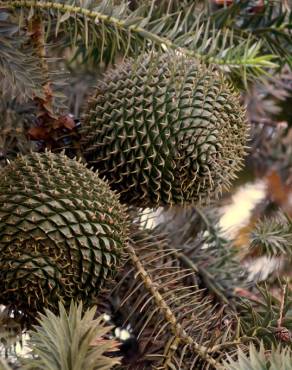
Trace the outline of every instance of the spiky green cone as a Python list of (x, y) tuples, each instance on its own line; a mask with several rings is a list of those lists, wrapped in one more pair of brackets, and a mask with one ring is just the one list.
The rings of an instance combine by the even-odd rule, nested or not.
[(207, 202), (229, 186), (237, 171), (241, 166), (247, 135), (247, 124), (244, 110), (240, 105), (239, 96), (219, 72), (186, 57), (166, 54), (159, 57), (144, 55), (136, 62), (128, 61), (106, 75), (104, 81), (99, 84), (96, 95), (89, 104), (83, 123), (83, 149), (86, 160), (108, 179), (111, 187), (121, 193), (121, 200), (129, 204), (153, 207), (161, 205)]
[(24, 311), (41, 310), (44, 306), (53, 309), (57, 307), (57, 300), (62, 299), (66, 305), (73, 298), (77, 300), (82, 299), (85, 304), (92, 304), (102, 283), (116, 268), (121, 256), (122, 249), (126, 239), (127, 229), (126, 213), (117, 196), (104, 181), (82, 164), (63, 155), (56, 155), (48, 152), (41, 154), (34, 153), (24, 157), (20, 157), (3, 169), (0, 175), (0, 304), (12, 305)]

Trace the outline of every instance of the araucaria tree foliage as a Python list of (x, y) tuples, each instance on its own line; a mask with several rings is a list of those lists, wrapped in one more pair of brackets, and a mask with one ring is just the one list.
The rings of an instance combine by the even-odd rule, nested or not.
[[(0, 369), (54, 370), (161, 369), (257, 369), (290, 370), (292, 361), (291, 263), (292, 249), (292, 117), (289, 109), (292, 99), (292, 15), (289, 1), (93, 0), (0, 0)], [(224, 229), (223, 214), (233, 195), (247, 181), (264, 186), (262, 198), (245, 222), (232, 233)], [(262, 266), (255, 274), (255, 263)]]

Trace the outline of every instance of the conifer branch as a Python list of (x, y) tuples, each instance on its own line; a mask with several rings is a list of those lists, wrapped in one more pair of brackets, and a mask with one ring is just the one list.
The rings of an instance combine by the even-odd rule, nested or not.
[[(61, 24), (69, 21), (71, 16), (75, 17), (75, 27), (77, 27), (76, 16), (84, 31), (84, 44), (87, 49), (89, 45), (89, 31), (94, 35), (94, 30), (99, 28), (102, 35), (102, 44), (99, 51), (101, 62), (105, 51), (105, 37), (109, 37), (114, 48), (122, 50), (125, 56), (132, 47), (130, 43), (134, 43), (136, 52), (145, 48), (145, 41), (149, 41), (152, 45), (163, 49), (174, 50), (185, 55), (219, 66), (228, 72), (233, 72), (239, 79), (243, 78), (245, 84), (249, 77), (257, 78), (266, 74), (268, 70), (278, 66), (271, 60), (275, 59), (275, 55), (259, 55), (262, 46), (260, 41), (254, 40), (251, 35), (248, 39), (238, 39), (236, 45), (234, 44), (235, 36), (232, 29), (217, 30), (209, 22), (201, 24), (198, 16), (196, 28), (181, 37), (177, 24), (170, 30), (167, 21), (167, 16), (151, 23), (151, 11), (146, 18), (127, 17), (124, 19), (105, 14), (99, 11), (78, 6), (52, 1), (16, 0), (1, 0), (0, 5), (12, 8), (20, 8), (33, 9), (41, 11), (56, 11), (57, 23), (56, 30), (57, 34)], [(109, 54), (114, 55), (115, 51), (111, 49)], [(91, 24), (91, 29), (88, 24), (89, 20)], [(76, 31), (74, 38), (76, 42)]]
[(281, 327), (283, 322), (283, 315), (285, 303), (285, 299), (287, 288), (287, 283), (285, 283), (282, 288), (281, 302), (280, 309), (280, 313), (279, 318), (277, 322), (278, 327)]
[(53, 112), (52, 102), (53, 98), (53, 92), (51, 86), (51, 82), (49, 78), (49, 68), (46, 59), (45, 41), (42, 21), (40, 17), (36, 15), (34, 15), (31, 20), (28, 21), (28, 29), (30, 37), (32, 41), (32, 45), (34, 48), (37, 56), (39, 57), (41, 66), (45, 77), (45, 82), (43, 85), (43, 98), (37, 97), (34, 99), (38, 104), (41, 116), (50, 119), (54, 119), (56, 118)]
[(203, 359), (211, 365), (218, 369), (219, 369), (219, 363), (213, 358), (208, 354), (208, 348), (195, 342), (193, 338), (188, 335), (177, 320), (175, 316), (156, 287), (153, 283), (149, 275), (145, 269), (137, 256), (133, 247), (129, 243), (126, 248), (132, 262), (136, 266), (137, 272), (140, 276), (143, 281), (145, 287), (150, 293), (154, 298), (157, 305), (160, 309), (164, 316), (167, 323), (169, 323), (174, 335), (179, 338), (184, 342), (192, 347), (195, 352)]
[(54, 106), (53, 102), (54, 98), (54, 92), (52, 87), (53, 83), (51, 78), (45, 44), (44, 25), (42, 19), (38, 14), (34, 14), (31, 19), (28, 20), (28, 34), (30, 38), (32, 47), (36, 56), (39, 58), (41, 70), (42, 68), (44, 82), (42, 84), (42, 88), (43, 92), (40, 96), (36, 95), (33, 100), (37, 104), (38, 110), (37, 115), (40, 126), (31, 128), (28, 132), (29, 137), (34, 140), (50, 139), (51, 133), (53, 130), (61, 127), (65, 127), (71, 130), (74, 128), (74, 123), (72, 119), (69, 115), (59, 115), (54, 112)]

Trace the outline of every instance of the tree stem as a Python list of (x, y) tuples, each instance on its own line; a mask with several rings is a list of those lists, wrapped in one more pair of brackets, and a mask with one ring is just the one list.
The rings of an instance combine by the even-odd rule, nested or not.
[(28, 24), (28, 29), (32, 44), (36, 53), (40, 60), (41, 65), (46, 81), (43, 85), (44, 98), (36, 97), (34, 99), (37, 103), (39, 107), (39, 119), (40, 117), (45, 124), (47, 120), (56, 119), (56, 118), (53, 112), (53, 94), (51, 86), (51, 82), (49, 78), (49, 68), (46, 59), (46, 55), (44, 34), (43, 25), (40, 17), (36, 15), (31, 18)]

